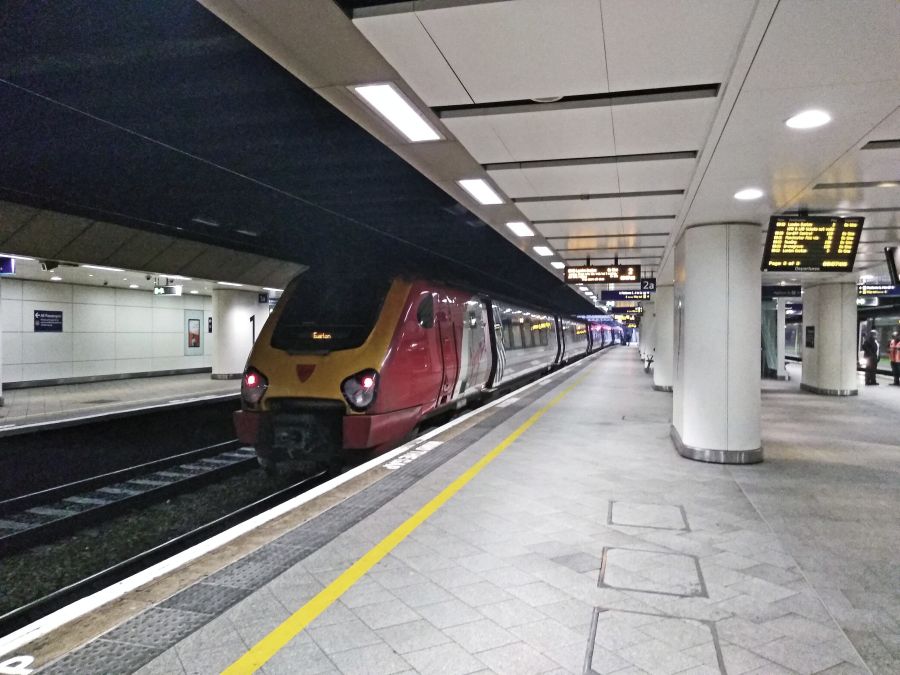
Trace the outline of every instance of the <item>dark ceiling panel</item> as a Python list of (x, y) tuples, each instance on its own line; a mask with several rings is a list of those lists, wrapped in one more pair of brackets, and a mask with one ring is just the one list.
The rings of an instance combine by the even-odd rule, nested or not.
[[(118, 0), (32, 0), (4, 3), (0, 51), (0, 198), (304, 264), (421, 270), (441, 278), (463, 279), (487, 290), (572, 312), (591, 309), (552, 275), (463, 208), (426, 178), (193, 0), (157, 0), (137, 3)], [(219, 228), (197, 223), (195, 218), (219, 223)], [(237, 229), (259, 233), (253, 238), (238, 233)]]

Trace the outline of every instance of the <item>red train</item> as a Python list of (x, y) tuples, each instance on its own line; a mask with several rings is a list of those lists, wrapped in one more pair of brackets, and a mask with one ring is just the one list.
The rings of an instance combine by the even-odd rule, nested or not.
[(497, 390), (511, 386), (621, 340), (622, 328), (548, 313), (494, 299), (486, 295), (419, 279), (398, 278), (381, 280), (341, 278), (323, 282), (308, 273), (297, 277), (288, 287), (264, 327), (250, 355), (242, 381), (242, 410), (235, 413), (235, 425), (240, 442), (255, 447), (261, 465), (268, 470), (283, 458), (337, 465), (345, 459), (341, 451), (384, 450), (409, 436), (425, 420)]

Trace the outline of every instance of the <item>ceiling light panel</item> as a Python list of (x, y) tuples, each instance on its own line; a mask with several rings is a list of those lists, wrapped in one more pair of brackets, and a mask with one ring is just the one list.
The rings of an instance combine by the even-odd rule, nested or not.
[(549, 248), (545, 246), (534, 246), (533, 249), (538, 255), (544, 257), (548, 257), (553, 255), (553, 251)]
[(459, 180), (458, 184), (475, 199), (482, 205), (496, 205), (505, 203), (503, 199), (484, 179), (479, 178), (475, 179), (469, 179)]
[(391, 82), (380, 84), (362, 85), (353, 87), (353, 91), (369, 104), (376, 112), (411, 142), (421, 142), (441, 140), (442, 136), (433, 128), (425, 118), (400, 92)]
[(520, 237), (532, 237), (535, 233), (525, 222), (519, 221), (506, 222), (506, 225), (514, 234)]
[(757, 188), (747, 188), (740, 190), (734, 194), (734, 198), (741, 201), (750, 201), (758, 199), (764, 195), (763, 191)]
[(554, 261), (550, 263), (554, 268), (559, 269), (564, 269), (566, 266), (564, 262), (558, 261)]

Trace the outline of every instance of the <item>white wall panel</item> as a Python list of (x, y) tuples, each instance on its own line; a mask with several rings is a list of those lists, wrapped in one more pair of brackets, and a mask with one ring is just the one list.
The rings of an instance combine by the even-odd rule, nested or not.
[(131, 332), (136, 333), (147, 333), (151, 332), (153, 327), (151, 310), (149, 308), (131, 307), (116, 307), (116, 332), (121, 333)]
[(3, 332), (2, 337), (2, 354), (3, 368), (5, 369), (8, 364), (21, 364), (22, 360), (22, 334), (19, 332)]
[(21, 300), (22, 298), (22, 281), (14, 279), (2, 279), (0, 282), (0, 299)]
[(74, 332), (100, 333), (107, 332), (114, 332), (116, 328), (116, 308), (112, 305), (88, 304), (72, 304), (72, 326), (64, 326), (64, 330), (68, 329)]
[[(0, 321), (2, 321), (2, 329), (4, 333), (9, 332), (21, 332), (23, 323), (22, 318), (22, 301), (3, 298), (0, 309)], [(1, 284), (5, 288), (5, 282)]]
[[(102, 376), (106, 375), (210, 367), (213, 343), (206, 334), (205, 318), (210, 315), (212, 303), (209, 296), (162, 297), (143, 291), (89, 287), (53, 282), (39, 282), (5, 279), (0, 281), (0, 321), (2, 325), (3, 382), (10, 382)], [(205, 354), (189, 357), (182, 355), (185, 339), (184, 308), (206, 309), (203, 326)], [(63, 311), (63, 333), (36, 333), (33, 329), (34, 310)]]
[(76, 303), (102, 305), (116, 305), (116, 289), (104, 287), (87, 286), (73, 285), (73, 302)]
[(125, 359), (150, 357), (152, 353), (152, 339), (150, 333), (116, 333), (116, 341), (115, 354), (118, 359)]
[(183, 332), (163, 333), (155, 332), (152, 336), (152, 356), (154, 359), (164, 357), (183, 356), (185, 336)]
[(154, 307), (152, 311), (153, 332), (181, 332), (183, 329), (184, 314), (182, 308), (176, 308)]
[(115, 360), (116, 351), (116, 344), (115, 333), (111, 332), (103, 333), (72, 333), (73, 347), (73, 361), (86, 361)]

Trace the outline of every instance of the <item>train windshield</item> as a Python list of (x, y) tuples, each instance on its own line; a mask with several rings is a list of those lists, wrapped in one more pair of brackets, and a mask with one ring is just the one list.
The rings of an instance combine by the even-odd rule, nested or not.
[(364, 343), (375, 324), (382, 304), (391, 284), (391, 279), (356, 278), (346, 276), (323, 278), (303, 274), (293, 283), (272, 336), (271, 345), (275, 348), (294, 353), (324, 352), (356, 348)]

